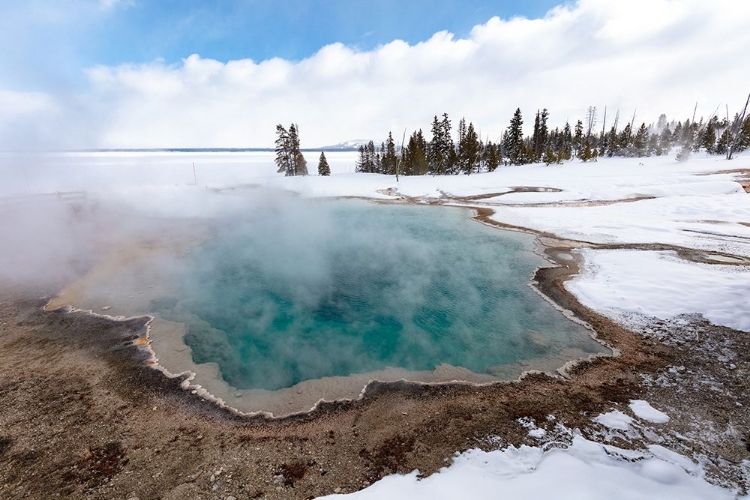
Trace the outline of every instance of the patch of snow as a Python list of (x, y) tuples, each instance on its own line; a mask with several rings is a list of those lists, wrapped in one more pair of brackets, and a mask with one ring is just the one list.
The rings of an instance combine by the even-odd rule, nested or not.
[(456, 457), (452, 465), (421, 481), (416, 470), (410, 474), (388, 476), (359, 492), (346, 495), (333, 495), (322, 498), (367, 500), (372, 499), (445, 500), (450, 499), (495, 500), (499, 498), (510, 498), (517, 500), (548, 498), (557, 500), (606, 498), (616, 500), (634, 500), (658, 498), (665, 500), (735, 499), (734, 492), (709, 484), (702, 476), (702, 470), (680, 455), (663, 449), (631, 459), (632, 452), (603, 446), (576, 435), (570, 447), (563, 449), (553, 448), (544, 453), (539, 447), (524, 446), (489, 452), (470, 450)]
[(750, 267), (692, 263), (678, 258), (673, 252), (659, 252), (632, 250), (600, 250), (582, 249), (581, 253), (585, 261), (581, 274), (565, 285), (584, 305), (616, 319), (621, 319), (629, 313), (637, 313), (664, 319), (670, 319), (678, 315), (688, 313), (700, 313), (712, 323), (750, 332)]
[(535, 438), (540, 439), (544, 438), (547, 434), (547, 433), (544, 429), (538, 428), (534, 428), (536, 429), (531, 429), (528, 433), (528, 435)]
[(653, 423), (667, 423), (671, 418), (666, 414), (652, 407), (647, 401), (641, 400), (631, 400), (629, 405), (634, 414), (641, 419)]
[(592, 420), (610, 429), (616, 429), (625, 431), (629, 430), (633, 420), (631, 417), (618, 410), (613, 410), (609, 412), (599, 415)]

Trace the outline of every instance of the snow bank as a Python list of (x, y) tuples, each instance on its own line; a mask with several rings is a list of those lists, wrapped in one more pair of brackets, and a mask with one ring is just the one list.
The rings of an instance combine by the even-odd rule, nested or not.
[(633, 500), (658, 498), (663, 500), (676, 499), (682, 500), (703, 499), (721, 500), (735, 498), (732, 492), (712, 485), (703, 479), (701, 470), (684, 457), (659, 447), (632, 460), (633, 452), (598, 444), (576, 435), (570, 447), (543, 452), (540, 448), (524, 446), (489, 452), (471, 450), (458, 456), (452, 465), (425, 479), (419, 481), (416, 470), (410, 474), (388, 476), (362, 491), (347, 495), (334, 495), (323, 498), (432, 500), (437, 499), (470, 499), (474, 500), (508, 498), (516, 500), (533, 499), (577, 500), (606, 498), (614, 500), (623, 499)]
[(639, 418), (646, 421), (659, 424), (668, 422), (670, 418), (668, 415), (652, 407), (647, 401), (639, 400), (631, 400), (629, 405), (634, 414)]
[(599, 415), (592, 420), (610, 429), (614, 429), (626, 431), (630, 429), (633, 419), (629, 416), (618, 410), (613, 410), (607, 413)]
[(669, 319), (683, 313), (700, 313), (714, 324), (727, 326), (739, 330), (750, 331), (750, 268), (738, 266), (699, 264), (680, 259), (672, 252), (659, 252), (628, 250), (599, 250), (583, 249), (584, 265), (580, 275), (566, 283), (565, 287), (578, 298), (582, 304), (618, 320), (625, 321), (628, 313), (638, 313), (663, 319)]

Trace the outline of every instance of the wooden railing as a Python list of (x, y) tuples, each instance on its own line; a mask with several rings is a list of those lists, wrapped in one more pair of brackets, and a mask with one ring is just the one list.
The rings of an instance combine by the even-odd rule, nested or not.
[(81, 205), (85, 205), (88, 201), (88, 197), (86, 191), (76, 191), (74, 192), (62, 192), (38, 194), (18, 195), (2, 198), (0, 198), (0, 211), (9, 211), (21, 209), (45, 203), (51, 203), (58, 202), (72, 205), (76, 204)]

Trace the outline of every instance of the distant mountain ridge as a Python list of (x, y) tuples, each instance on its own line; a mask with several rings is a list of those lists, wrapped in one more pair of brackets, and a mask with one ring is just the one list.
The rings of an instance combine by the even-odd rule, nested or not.
[(338, 150), (344, 151), (357, 150), (361, 146), (369, 144), (369, 140), (361, 139), (356, 139), (354, 140), (350, 140), (333, 145), (320, 148), (323, 150), (335, 151)]

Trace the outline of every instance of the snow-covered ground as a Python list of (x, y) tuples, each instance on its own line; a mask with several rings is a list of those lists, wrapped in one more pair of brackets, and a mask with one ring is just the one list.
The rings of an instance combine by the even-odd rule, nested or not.
[[(0, 199), (11, 195), (82, 190), (106, 194), (110, 199), (138, 199), (141, 206), (168, 208), (172, 215), (194, 215), (216, 206), (212, 196), (218, 189), (252, 185), (295, 191), (306, 197), (356, 196), (388, 199), (387, 188), (425, 202), (444, 197), (488, 196), (468, 203), (494, 208), (494, 220), (582, 241), (613, 244), (662, 244), (750, 257), (750, 197), (736, 180), (736, 174), (714, 172), (732, 169), (750, 169), (750, 151), (730, 161), (700, 154), (681, 164), (671, 156), (637, 159), (602, 159), (589, 165), (576, 162), (553, 166), (533, 165), (500, 168), (494, 173), (465, 176), (395, 178), (391, 176), (353, 173), (356, 153), (327, 153), (332, 177), (285, 178), (275, 172), (272, 153), (80, 153), (0, 156)], [(349, 498), (475, 498), (712, 498), (733, 498), (732, 492), (707, 484), (698, 465), (657, 445), (637, 455), (576, 436), (568, 448), (521, 447), (489, 452), (473, 450), (457, 456), (451, 466), (421, 481), (416, 474), (388, 477)], [(750, 332), (750, 267), (693, 263), (682, 259), (673, 251), (582, 249), (585, 264), (580, 275), (566, 286), (587, 306), (625, 323), (633, 313), (667, 319), (683, 313), (700, 313), (714, 323)], [(629, 408), (636, 417), (657, 426), (670, 418), (644, 401), (634, 401)], [(622, 428), (630, 426), (634, 418), (620, 411), (595, 417), (600, 425)], [(318, 153), (306, 153), (311, 174), (316, 172)], [(512, 192), (516, 187), (556, 188), (545, 192)], [(645, 198), (632, 202), (608, 203), (633, 198)]]
[(750, 267), (693, 263), (679, 258), (672, 252), (658, 252), (631, 250), (599, 250), (583, 249), (584, 267), (580, 276), (566, 285), (569, 291), (575, 294), (584, 305), (601, 312), (622, 323), (628, 323), (630, 312), (666, 320), (681, 314), (700, 313), (712, 323), (750, 332)]
[(524, 446), (489, 452), (471, 450), (456, 457), (451, 466), (427, 478), (419, 480), (416, 472), (407, 475), (386, 477), (363, 491), (347, 495), (332, 495), (324, 498), (432, 500), (447, 499), (497, 500), (506, 498), (515, 500), (560, 499), (626, 499), (630, 500), (645, 499), (715, 500), (735, 498), (731, 492), (709, 484), (702, 477), (702, 469), (690, 461), (660, 446), (654, 446), (643, 452), (634, 452), (596, 443), (575, 435), (571, 445), (563, 449), (555, 448), (545, 451), (538, 447)]

